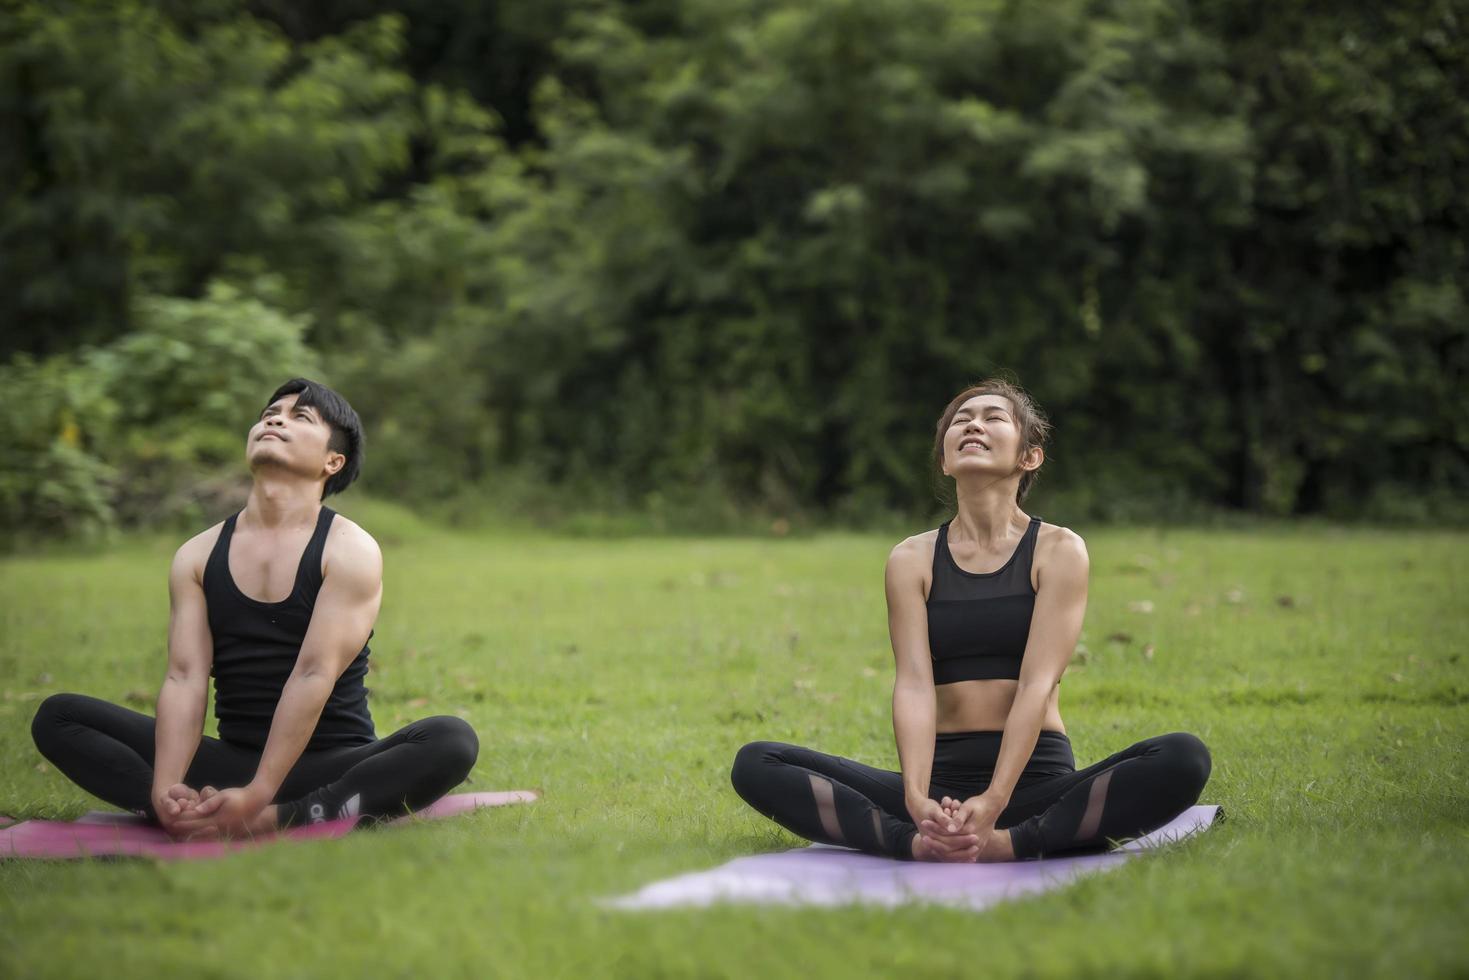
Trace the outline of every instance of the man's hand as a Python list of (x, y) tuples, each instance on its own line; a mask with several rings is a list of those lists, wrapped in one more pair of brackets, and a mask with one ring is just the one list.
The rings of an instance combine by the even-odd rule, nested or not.
[(155, 814), (161, 826), (172, 837), (183, 839), (191, 835), (184, 825), (195, 819), (195, 811), (201, 799), (201, 793), (182, 783), (177, 783), (161, 791), (155, 791), (152, 801)]

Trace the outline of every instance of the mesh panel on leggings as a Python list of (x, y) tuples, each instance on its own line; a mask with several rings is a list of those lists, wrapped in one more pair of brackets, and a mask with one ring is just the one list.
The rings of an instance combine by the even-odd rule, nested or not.
[(1077, 830), (1075, 840), (1085, 840), (1095, 837), (1101, 822), (1106, 800), (1107, 792), (1114, 770), (1109, 769), (1094, 780), (1090, 786), (1086, 808)]
[(827, 779), (811, 774), (809, 779), (821, 824), (824, 831), (835, 842), (846, 843), (838, 820), (833, 786)]

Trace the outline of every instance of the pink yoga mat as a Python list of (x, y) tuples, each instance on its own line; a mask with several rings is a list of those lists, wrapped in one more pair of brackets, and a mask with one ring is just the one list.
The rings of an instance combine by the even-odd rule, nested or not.
[(822, 845), (739, 858), (711, 870), (682, 875), (650, 884), (631, 894), (606, 901), (610, 907), (625, 909), (654, 909), (730, 903), (827, 906), (858, 904), (890, 906), (923, 901), (978, 910), (1007, 899), (1063, 887), (1081, 876), (1121, 866), (1131, 858), (1207, 829), (1220, 817), (1218, 805), (1194, 806), (1164, 827), (1108, 853), (991, 864), (937, 864), (900, 861)]
[[(221, 857), (232, 852), (282, 840), (303, 841), (339, 838), (353, 830), (360, 818), (341, 819), (287, 830), (280, 834), (243, 840), (182, 842), (170, 839), (162, 829), (133, 814), (92, 812), (74, 822), (30, 820), (0, 828), (0, 858), (66, 859), (96, 857), (147, 857), (169, 860)], [(516, 790), (450, 795), (413, 814), (388, 822), (393, 825), (453, 816), (481, 808), (533, 802), (538, 796), (533, 791)]]

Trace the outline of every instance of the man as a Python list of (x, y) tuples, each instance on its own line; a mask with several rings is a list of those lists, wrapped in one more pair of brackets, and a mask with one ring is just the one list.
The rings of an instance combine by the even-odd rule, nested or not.
[[(245, 451), (254, 482), (244, 510), (184, 543), (171, 566), (168, 668), (157, 699), (156, 719), (91, 697), (60, 693), (43, 702), (32, 724), (33, 737), (42, 754), (78, 785), (109, 803), (153, 817), (175, 838), (205, 838), (267, 833), (290, 826), (350, 816), (381, 818), (426, 806), (463, 780), (477, 759), (478, 740), (471, 726), (456, 717), (429, 717), (378, 741), (366, 703), (367, 646), (382, 596), (382, 558), (376, 542), (358, 525), (323, 506), (322, 499), (351, 485), (360, 468), (364, 440), (358, 415), (339, 394), (310, 380), (295, 379), (279, 387), (249, 432)], [(213, 673), (219, 739), (202, 737), (207, 691)]]

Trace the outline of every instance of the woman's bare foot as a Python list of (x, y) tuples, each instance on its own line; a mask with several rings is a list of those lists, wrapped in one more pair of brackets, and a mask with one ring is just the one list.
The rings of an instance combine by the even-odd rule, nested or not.
[(953, 863), (973, 863), (981, 853), (977, 843), (955, 848), (946, 848), (936, 841), (921, 834), (915, 834), (912, 840), (912, 857), (918, 861)]

